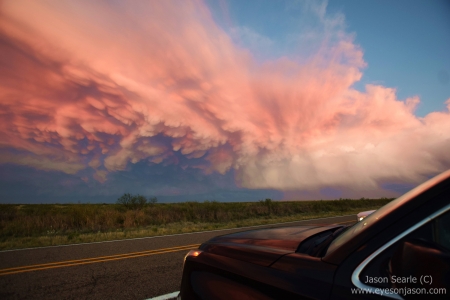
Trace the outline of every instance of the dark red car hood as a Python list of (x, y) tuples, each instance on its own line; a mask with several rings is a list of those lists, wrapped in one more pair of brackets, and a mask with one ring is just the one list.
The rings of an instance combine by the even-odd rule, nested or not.
[(335, 225), (321, 226), (313, 225), (311, 226), (304, 226), (284, 227), (254, 230), (235, 233), (216, 237), (201, 245), (200, 249), (206, 252), (252, 263), (260, 265), (269, 266), (280, 257), (286, 254), (295, 252), (301, 242), (311, 236), (327, 230), (334, 230), (342, 225)]

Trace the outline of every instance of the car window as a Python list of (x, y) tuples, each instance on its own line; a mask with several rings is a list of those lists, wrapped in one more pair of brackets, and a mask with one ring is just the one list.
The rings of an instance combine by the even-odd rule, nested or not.
[(344, 232), (333, 241), (328, 248), (326, 255), (327, 255), (333, 252), (337, 249), (343, 244), (350, 240), (357, 233), (370, 227), (377, 222), (407, 202), (425, 191), (429, 189), (442, 179), (442, 177), (435, 177), (420, 185), (408, 192), (402, 196), (390, 202), (374, 212), (368, 216), (362, 221), (357, 223)]
[(434, 227), (434, 241), (449, 250), (450, 250), (450, 212), (439, 218), (437, 218)]
[(435, 243), (445, 248), (450, 252), (450, 210), (444, 214), (432, 220), (409, 234), (392, 245), (372, 260), (361, 273), (359, 277), (360, 281), (365, 284), (371, 286), (388, 288), (386, 287), (391, 287), (391, 282), (389, 282), (389, 262), (397, 248), (403, 241), (408, 240), (416, 239)]
[(355, 224), (335, 239), (330, 245), (327, 251), (327, 254), (332, 253), (336, 249), (338, 249), (341, 245), (345, 243), (350, 239), (356, 234), (361, 231), (369, 227), (392, 211), (400, 206), (407, 200), (409, 200), (409, 197), (405, 197), (407, 194), (404, 196), (396, 199), (390, 202), (379, 209), (365, 218), (361, 221)]

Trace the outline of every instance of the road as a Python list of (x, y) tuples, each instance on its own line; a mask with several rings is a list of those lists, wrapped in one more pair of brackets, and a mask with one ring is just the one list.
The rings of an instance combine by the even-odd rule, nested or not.
[(258, 228), (315, 224), (331, 224), (335, 223), (350, 224), (355, 221), (355, 216), (343, 216), (331, 218), (309, 220), (282, 224), (261, 226), (256, 228), (241, 228), (208, 232), (108, 242), (62, 246), (0, 252), (0, 299), (136, 299), (141, 300), (173, 292), (179, 290), (184, 255), (191, 249), (195, 248), (203, 242), (215, 236), (229, 233)]

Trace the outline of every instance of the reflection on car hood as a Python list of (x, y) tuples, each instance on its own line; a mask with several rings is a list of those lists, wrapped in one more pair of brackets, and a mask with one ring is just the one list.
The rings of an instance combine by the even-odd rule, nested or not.
[(286, 227), (263, 229), (240, 232), (216, 237), (201, 245), (200, 249), (207, 252), (236, 259), (261, 265), (268, 266), (283, 255), (294, 252), (302, 241), (311, 236), (327, 230), (335, 229), (342, 226), (338, 225), (319, 226), (313, 225), (311, 226), (302, 226)]

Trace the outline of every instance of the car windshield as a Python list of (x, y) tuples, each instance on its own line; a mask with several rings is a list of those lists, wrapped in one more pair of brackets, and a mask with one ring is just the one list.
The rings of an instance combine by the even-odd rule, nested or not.
[(364, 230), (365, 230), (387, 215), (401, 206), (406, 202), (433, 186), (438, 182), (441, 181), (444, 176), (440, 175), (442, 176), (437, 176), (413, 189), (402, 196), (390, 202), (379, 209), (362, 220), (363, 221), (358, 222), (343, 232), (333, 240), (328, 248), (326, 255), (327, 255), (333, 252), (348, 241), (355, 235)]

